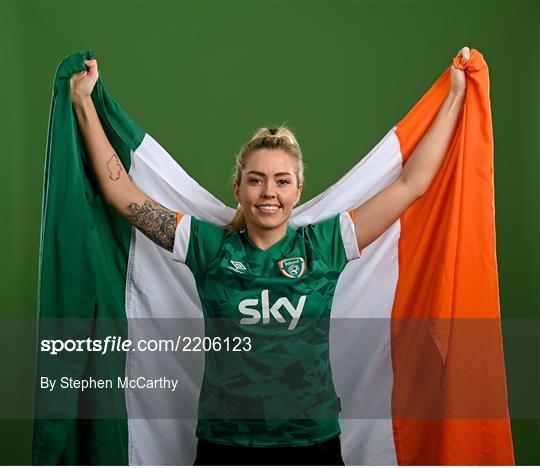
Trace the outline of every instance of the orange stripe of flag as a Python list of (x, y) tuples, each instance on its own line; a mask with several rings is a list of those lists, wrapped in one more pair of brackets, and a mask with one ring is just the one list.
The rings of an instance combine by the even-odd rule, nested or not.
[[(514, 459), (509, 417), (501, 333), (494, 218), (493, 143), (489, 97), (489, 78), (487, 65), (480, 53), (472, 48), (470, 59), (464, 67), (467, 77), (466, 99), (449, 148), (442, 166), (426, 194), (409, 208), (401, 218), (401, 232), (399, 242), (399, 273), (392, 313), (391, 333), (394, 382), (392, 401), (394, 438), (399, 465), (513, 465)], [(429, 127), (450, 89), (450, 68), (448, 68), (416, 105), (396, 126), (404, 164)]]

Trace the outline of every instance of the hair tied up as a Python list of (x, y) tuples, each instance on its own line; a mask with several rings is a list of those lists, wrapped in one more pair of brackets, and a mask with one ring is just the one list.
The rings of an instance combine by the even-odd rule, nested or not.
[[(297, 140), (291, 130), (284, 125), (280, 125), (282, 126), (269, 128), (267, 127), (259, 128), (249, 141), (240, 150), (236, 157), (236, 162), (235, 173), (233, 177), (235, 182), (241, 184), (242, 171), (250, 154), (255, 151), (262, 148), (269, 149), (278, 149), (287, 152), (296, 161), (296, 175), (298, 184), (303, 183), (303, 175), (304, 169), (302, 153)], [(232, 219), (227, 226), (230, 231), (246, 229), (245, 217), (241, 206), (239, 205)]]

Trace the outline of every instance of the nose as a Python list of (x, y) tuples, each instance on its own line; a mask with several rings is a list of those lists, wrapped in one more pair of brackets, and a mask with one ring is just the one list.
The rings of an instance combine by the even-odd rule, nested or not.
[(276, 194), (276, 186), (275, 182), (271, 181), (266, 183), (265, 183), (263, 188), (263, 192), (262, 196), (265, 198), (275, 198)]

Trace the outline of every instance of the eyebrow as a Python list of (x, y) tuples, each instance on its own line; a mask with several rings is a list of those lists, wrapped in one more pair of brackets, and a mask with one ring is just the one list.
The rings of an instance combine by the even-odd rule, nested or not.
[[(254, 174), (259, 175), (264, 177), (267, 174), (257, 171), (252, 171), (254, 170), (250, 171), (249, 170), (248, 174)], [(287, 172), (278, 172), (280, 173), (275, 173), (274, 176), (281, 176), (285, 175), (292, 176), (292, 174)]]

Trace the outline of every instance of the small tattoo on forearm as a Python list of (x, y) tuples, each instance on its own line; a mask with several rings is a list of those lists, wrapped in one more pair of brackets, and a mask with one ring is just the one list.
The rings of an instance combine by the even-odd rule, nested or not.
[(120, 180), (121, 173), (123, 168), (118, 156), (115, 152), (111, 157), (106, 164), (109, 174), (109, 178), (114, 181)]
[(130, 203), (128, 207), (132, 214), (130, 216), (134, 225), (149, 238), (164, 248), (172, 252), (173, 248), (176, 224), (176, 213), (164, 207), (156, 202), (146, 200), (142, 206), (136, 203)]

